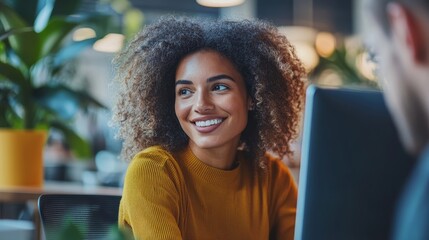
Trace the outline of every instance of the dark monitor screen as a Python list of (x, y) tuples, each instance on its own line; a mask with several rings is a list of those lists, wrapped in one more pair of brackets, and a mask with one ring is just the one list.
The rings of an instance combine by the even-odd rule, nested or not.
[(389, 239), (397, 199), (410, 172), (414, 161), (404, 150), (398, 139), (398, 135), (388, 112), (381, 92), (374, 90), (330, 88), (324, 88), (312, 85), (307, 90), (306, 108), (304, 118), (302, 152), (298, 198), (297, 216), (295, 240), (319, 240), (326, 239), (333, 240), (337, 239), (346, 240), (376, 240)]

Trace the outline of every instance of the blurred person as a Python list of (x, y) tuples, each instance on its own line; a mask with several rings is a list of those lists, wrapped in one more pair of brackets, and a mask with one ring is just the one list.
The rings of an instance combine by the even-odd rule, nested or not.
[(398, 130), (402, 142), (408, 152), (419, 158), (403, 193), (402, 197), (399, 201), (393, 233), (393, 239), (429, 239), (429, 108), (429, 0), (364, 0), (363, 19), (368, 21), (364, 26), (364, 39), (373, 52), (379, 65), (379, 73), (387, 104)]
[(297, 128), (303, 102), (304, 84), (302, 80), (305, 71), (289, 41), (277, 31), (276, 27), (261, 21), (219, 21), (185, 18), (165, 17), (144, 29), (115, 60), (118, 89), (118, 96), (114, 110), (113, 122), (117, 124), (119, 130), (118, 135), (123, 141), (122, 159), (132, 159), (126, 173), (119, 215), (119, 225), (124, 229), (130, 229), (138, 239), (293, 239), (296, 213), (297, 187), (289, 170), (281, 161), (268, 155), (267, 150), (281, 158), (292, 154), (290, 143), (297, 134)]

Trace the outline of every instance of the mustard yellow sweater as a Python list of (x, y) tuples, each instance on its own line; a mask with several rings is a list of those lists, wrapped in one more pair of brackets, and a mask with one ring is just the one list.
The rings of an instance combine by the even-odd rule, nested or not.
[(197, 159), (189, 148), (173, 156), (168, 152), (160, 147), (150, 147), (136, 155), (127, 170), (119, 214), (119, 225), (124, 228), (130, 227), (136, 239), (183, 239), (192, 240), (215, 239), (222, 240), (255, 239), (259, 240), (268, 239), (293, 239), (294, 231), (297, 195), (296, 185), (288, 169), (279, 160), (270, 160), (266, 172), (260, 171), (255, 171), (242, 155), (238, 156), (239, 166), (231, 170), (221, 170), (207, 165)]

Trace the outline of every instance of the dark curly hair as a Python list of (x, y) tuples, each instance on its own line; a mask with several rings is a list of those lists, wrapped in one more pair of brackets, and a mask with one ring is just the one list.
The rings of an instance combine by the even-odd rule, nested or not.
[(131, 159), (134, 154), (149, 146), (160, 145), (172, 152), (180, 150), (188, 144), (188, 139), (181, 127), (175, 114), (174, 106), (175, 100), (175, 75), (178, 64), (184, 57), (199, 50), (208, 49), (214, 50), (231, 60), (243, 77), (249, 95), (254, 103), (254, 110), (249, 112), (247, 125), (241, 136), (242, 145), (249, 158), (263, 168), (265, 164), (265, 152), (270, 151), (281, 157), (292, 154), (289, 144), (292, 139), (298, 135), (297, 129), (303, 103), (305, 70), (296, 55), (294, 48), (285, 37), (278, 33), (277, 28), (265, 22), (257, 20), (231, 21), (179, 18), (170, 16), (161, 18), (158, 22), (146, 27), (130, 42), (129, 46), (114, 59), (116, 74), (115, 80), (119, 84), (116, 104), (113, 110), (113, 123), (118, 125), (118, 137), (124, 141), (121, 156), (125, 159)]

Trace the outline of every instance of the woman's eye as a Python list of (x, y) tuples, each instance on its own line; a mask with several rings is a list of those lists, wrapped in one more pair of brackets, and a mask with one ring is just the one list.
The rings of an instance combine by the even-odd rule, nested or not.
[(191, 92), (189, 89), (179, 89), (178, 94), (180, 96), (184, 95), (188, 95), (192, 93)]
[(214, 86), (213, 89), (215, 91), (222, 91), (227, 90), (230, 88), (227, 86), (222, 84), (218, 84)]

